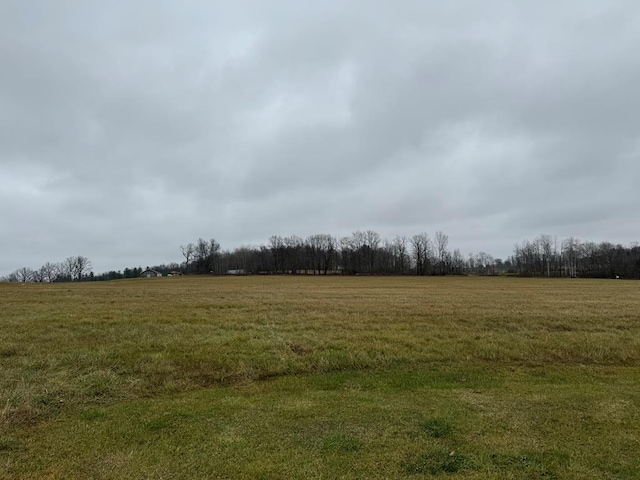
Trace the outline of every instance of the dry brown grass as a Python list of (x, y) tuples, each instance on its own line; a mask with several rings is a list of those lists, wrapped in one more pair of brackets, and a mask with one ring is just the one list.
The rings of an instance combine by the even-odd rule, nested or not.
[(583, 280), (531, 280), (508, 278), (415, 278), (271, 277), (191, 278), (186, 277), (87, 284), (0, 285), (3, 302), (0, 347), (0, 402), (4, 407), (3, 419), (12, 416), (27, 420), (38, 417), (38, 411), (63, 408), (68, 404), (96, 403), (218, 384), (230, 384), (289, 374), (384, 368), (394, 365), (440, 364), (549, 366), (558, 365), (638, 365), (640, 361), (640, 284), (636, 282)]
[[(177, 401), (180, 396), (212, 387), (264, 410), (256, 425), (268, 420), (295, 428), (297, 418), (307, 426), (313, 424), (310, 407), (326, 418), (339, 411), (346, 429), (320, 433), (315, 445), (340, 466), (344, 456), (359, 452), (373, 465), (387, 456), (397, 463), (387, 476), (420, 475), (449, 468), (472, 472), (479, 478), (500, 478), (499, 471), (514, 471), (517, 479), (554, 470), (568, 472), (577, 461), (585, 478), (601, 478), (589, 460), (544, 453), (573, 440), (575, 449), (582, 440), (569, 438), (582, 418), (579, 405), (589, 405), (590, 421), (606, 434), (610, 447), (593, 444), (585, 452), (610, 450), (616, 427), (627, 433), (625, 449), (638, 440), (637, 418), (628, 415), (639, 408), (632, 393), (640, 387), (640, 283), (623, 281), (471, 278), (281, 277), (170, 278), (79, 284), (0, 285), (2, 312), (0, 319), (0, 426), (9, 440), (0, 440), (0, 473), (4, 454), (14, 478), (28, 477), (26, 465), (37, 465), (30, 453), (20, 453), (18, 465), (10, 462), (23, 439), (36, 452), (42, 448), (34, 433), (42, 424), (54, 442), (78, 424), (112, 415), (120, 419), (149, 401), (170, 413), (186, 402), (205, 419), (210, 413), (197, 397)], [(457, 406), (444, 417), (422, 418), (416, 428), (424, 434), (426, 424), (449, 421), (455, 427), (442, 439), (433, 437), (426, 453), (413, 452), (410, 436), (391, 447), (425, 394), (445, 405)], [(97, 471), (87, 475), (107, 478), (108, 464), (126, 464), (121, 477), (140, 478), (115, 443)], [(244, 458), (260, 448), (242, 436), (237, 446), (231, 429), (219, 437), (219, 449), (229, 442), (241, 449), (232, 454)], [(439, 456), (453, 439), (467, 449), (466, 457), (439, 464)], [(80, 452), (84, 444), (99, 448), (90, 436), (66, 448), (91, 461), (91, 451)], [(267, 455), (256, 468), (268, 472), (267, 464), (297, 458), (292, 449), (276, 459)], [(135, 436), (128, 427), (107, 423), (101, 434)], [(531, 463), (510, 454), (509, 438), (530, 452)], [(287, 395), (298, 402), (273, 414), (263, 402), (283, 402)], [(370, 417), (354, 416), (342, 403), (346, 394)], [(249, 397), (252, 385), (265, 384), (275, 385), (266, 396)], [(543, 418), (550, 428), (562, 421), (566, 423), (552, 442), (553, 435), (536, 422)], [(69, 472), (78, 467), (60, 451), (53, 454)], [(326, 383), (341, 382), (336, 394), (322, 401)], [(470, 419), (484, 426), (483, 441), (466, 422)], [(150, 432), (167, 430), (153, 418), (145, 420)], [(226, 474), (254, 479), (252, 467)], [(383, 443), (374, 448), (378, 436), (399, 454), (383, 454)], [(57, 431), (45, 420), (65, 418)], [(189, 423), (192, 433), (202, 427), (181, 417), (174, 421)], [(194, 444), (194, 462), (207, 462)], [(634, 469), (619, 458), (616, 465), (624, 472)], [(291, 448), (300, 440), (283, 426), (282, 435), (292, 435)], [(276, 434), (266, 430), (259, 434), (267, 442)], [(155, 455), (144, 460), (151, 473)], [(319, 394), (311, 400), (304, 398), (309, 389)], [(299, 479), (305, 472), (288, 465)], [(229, 419), (230, 428), (241, 428), (234, 418)], [(287, 378), (298, 379), (295, 387), (288, 387)], [(34, 479), (45, 475), (35, 466)], [(503, 452), (495, 458), (488, 453), (493, 450)], [(452, 395), (435, 394), (452, 389)]]

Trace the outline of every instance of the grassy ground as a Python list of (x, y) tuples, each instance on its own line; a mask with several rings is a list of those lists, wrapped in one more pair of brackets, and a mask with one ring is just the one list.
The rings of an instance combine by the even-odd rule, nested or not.
[(0, 478), (432, 478), (539, 478), (640, 479), (640, 282), (498, 278), (186, 277), (87, 284), (0, 285)]

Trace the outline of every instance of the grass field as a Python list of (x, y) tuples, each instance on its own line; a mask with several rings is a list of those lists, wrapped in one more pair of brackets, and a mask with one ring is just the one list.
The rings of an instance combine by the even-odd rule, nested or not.
[(0, 284), (0, 478), (178, 479), (183, 478), (355, 478), (586, 479), (640, 479), (640, 282), (498, 278), (273, 277), (171, 278), (76, 284)]

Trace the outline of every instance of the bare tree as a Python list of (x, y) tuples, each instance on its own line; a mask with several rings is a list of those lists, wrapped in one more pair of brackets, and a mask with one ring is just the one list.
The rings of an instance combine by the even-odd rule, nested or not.
[(562, 243), (563, 256), (565, 260), (565, 268), (568, 276), (573, 278), (577, 277), (578, 252), (579, 250), (579, 241), (572, 237), (571, 237)]
[(44, 282), (44, 278), (40, 269), (35, 269), (37, 270), (33, 270), (32, 279), (33, 282), (40, 283)]
[(185, 246), (186, 245), (181, 245), (180, 248), (182, 254), (185, 258), (185, 273), (188, 273), (189, 269), (189, 265), (194, 255), (195, 251), (195, 246), (191, 243), (190, 243)]
[(208, 267), (209, 253), (209, 246), (208, 242), (201, 238), (199, 238), (195, 245), (193, 257), (195, 268), (195, 273), (206, 273)]
[(343, 274), (351, 273), (351, 267), (352, 259), (351, 261), (352, 252), (351, 237), (341, 237), (339, 241), (341, 269)]
[(407, 266), (408, 262), (407, 247), (408, 241), (405, 236), (396, 236), (393, 240), (393, 247), (394, 253), (397, 257), (398, 267), (398, 272), (403, 275), (406, 273)]
[(209, 243), (209, 255), (208, 260), (210, 272), (217, 274), (221, 273), (219, 264), (219, 260), (221, 248), (221, 244), (212, 238)]
[(68, 257), (60, 263), (60, 272), (62, 278), (63, 276), (63, 281), (71, 281), (74, 279), (75, 267), (75, 257)]
[(361, 231), (357, 231), (352, 233), (350, 240), (351, 271), (354, 273), (358, 273), (362, 272), (362, 268), (363, 260), (362, 255), (365, 244), (365, 234)]
[(311, 267), (314, 275), (322, 272), (325, 259), (326, 251), (328, 248), (326, 237), (331, 237), (323, 234), (310, 235), (305, 241), (308, 253), (308, 262)]
[(415, 234), (411, 239), (412, 250), (415, 264), (416, 266), (416, 273), (419, 275), (426, 275), (428, 268), (428, 255), (430, 240), (427, 233)]
[(380, 245), (381, 239), (380, 235), (376, 232), (371, 230), (367, 230), (364, 234), (364, 246), (365, 260), (367, 267), (368, 273), (373, 273), (376, 268), (376, 258)]
[(552, 238), (548, 235), (541, 235), (539, 239), (539, 244), (542, 251), (542, 262), (545, 273), (547, 277), (551, 277), (551, 264), (553, 253), (553, 242)]
[(284, 265), (286, 254), (286, 246), (282, 237), (278, 236), (272, 236), (269, 238), (270, 250), (273, 258), (275, 273), (284, 273)]
[(43, 282), (51, 282), (55, 281), (59, 273), (60, 269), (59, 265), (48, 262), (38, 269)]
[(437, 231), (434, 238), (435, 245), (438, 264), (439, 274), (444, 275), (447, 271), (447, 262), (449, 254), (447, 249), (449, 240), (447, 235), (441, 231)]
[(285, 258), (284, 265), (285, 271), (292, 273), (299, 273), (300, 270), (303, 270), (304, 258), (304, 249), (305, 243), (303, 239), (295, 235), (291, 235), (283, 239), (285, 250)]
[(219, 257), (220, 255), (220, 244), (214, 239), (207, 241), (199, 237), (195, 245), (191, 244), (180, 247), (186, 260), (188, 255), (194, 271), (201, 274), (208, 273), (220, 273)]
[(6, 276), (4, 281), (11, 282), (16, 283), (14, 282), (18, 282), (17, 271), (15, 271)]
[(91, 272), (92, 264), (88, 257), (77, 255), (79, 256), (73, 257), (73, 278), (78, 281), (82, 281), (83, 278)]
[(464, 273), (465, 263), (464, 258), (462, 254), (459, 249), (455, 249), (452, 256), (451, 261), (452, 259), (452, 265), (453, 273), (460, 275)]
[(227, 270), (232, 270), (236, 272), (236, 274), (245, 274), (253, 269), (249, 263), (254, 251), (252, 248), (246, 246), (242, 246), (235, 249), (230, 257), (231, 262)]
[(475, 264), (478, 270), (478, 273), (487, 275), (494, 273), (494, 265), (495, 263), (493, 258), (491, 255), (484, 252), (480, 252), (476, 255)]
[(335, 238), (329, 234), (324, 234), (323, 249), (323, 267), (324, 273), (326, 276), (329, 270), (333, 270), (335, 266), (336, 258), (337, 242)]
[(469, 271), (473, 274), (477, 274), (478, 273), (476, 269), (476, 257), (474, 253), (469, 253), (467, 263)]
[(15, 277), (17, 282), (23, 283), (32, 282), (33, 280), (33, 275), (34, 273), (32, 269), (28, 267), (21, 267), (14, 272)]

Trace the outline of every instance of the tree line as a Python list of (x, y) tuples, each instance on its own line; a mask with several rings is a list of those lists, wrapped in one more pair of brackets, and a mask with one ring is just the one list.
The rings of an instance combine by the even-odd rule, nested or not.
[(71, 256), (60, 262), (56, 263), (47, 262), (38, 269), (33, 269), (29, 267), (22, 267), (16, 270), (5, 277), (0, 277), (0, 281), (17, 282), (25, 283), (28, 282), (64, 282), (93, 280), (92, 263), (86, 256), (77, 255), (79, 256)]
[(321, 275), (339, 274), (346, 275), (440, 275), (463, 274), (495, 274), (508, 270), (510, 265), (483, 252), (464, 257), (459, 249), (449, 250), (449, 236), (439, 230), (432, 238), (425, 232), (410, 237), (397, 236), (390, 240), (382, 237), (373, 230), (352, 232), (350, 236), (338, 237), (328, 234), (314, 234), (304, 239), (295, 235), (289, 236), (270, 236), (267, 244), (255, 247), (242, 246), (232, 250), (221, 250), (219, 243), (213, 239), (208, 241), (200, 238), (197, 242), (179, 246), (184, 260), (180, 266), (185, 273), (204, 274), (298, 274)]
[(336, 274), (349, 275), (487, 275), (510, 274), (523, 276), (601, 278), (640, 278), (640, 246), (633, 244), (627, 247), (606, 242), (582, 242), (574, 238), (562, 240), (546, 235), (514, 245), (513, 255), (503, 260), (485, 252), (470, 253), (465, 257), (458, 249), (450, 250), (448, 235), (438, 230), (432, 237), (425, 233), (409, 236), (396, 236), (391, 240), (383, 238), (374, 230), (352, 232), (350, 236), (338, 237), (328, 234), (315, 234), (304, 239), (295, 235), (269, 237), (267, 245), (242, 246), (232, 250), (221, 250), (219, 243), (213, 239), (207, 241), (201, 238), (197, 242), (179, 246), (184, 262), (153, 267), (164, 273), (177, 270), (191, 274), (299, 274), (322, 275)]
[[(154, 266), (150, 268), (164, 274), (297, 274), (320, 275), (486, 275), (508, 274), (547, 277), (640, 278), (640, 247), (636, 244), (626, 247), (609, 243), (582, 242), (573, 238), (562, 240), (546, 235), (516, 245), (512, 256), (502, 260), (484, 252), (463, 255), (459, 249), (450, 250), (448, 235), (439, 230), (432, 236), (422, 233), (411, 236), (396, 236), (389, 240), (370, 229), (339, 238), (329, 234), (315, 234), (303, 239), (297, 236), (271, 236), (266, 244), (257, 246), (241, 246), (231, 250), (223, 250), (215, 239), (205, 240), (200, 238), (195, 242), (181, 245), (179, 249), (183, 261)], [(47, 263), (36, 270), (23, 267), (0, 279), (4, 281), (24, 282), (95, 281), (139, 277), (143, 271), (141, 266), (95, 274), (91, 270), (91, 262), (87, 257), (75, 256), (58, 263)]]
[(619, 278), (640, 279), (640, 247), (636, 242), (627, 247), (606, 242), (597, 243), (593, 242), (582, 242), (572, 237), (562, 240), (546, 235), (542, 235), (531, 241), (527, 240), (515, 246), (513, 257), (513, 263), (516, 273), (525, 276), (600, 278)]

